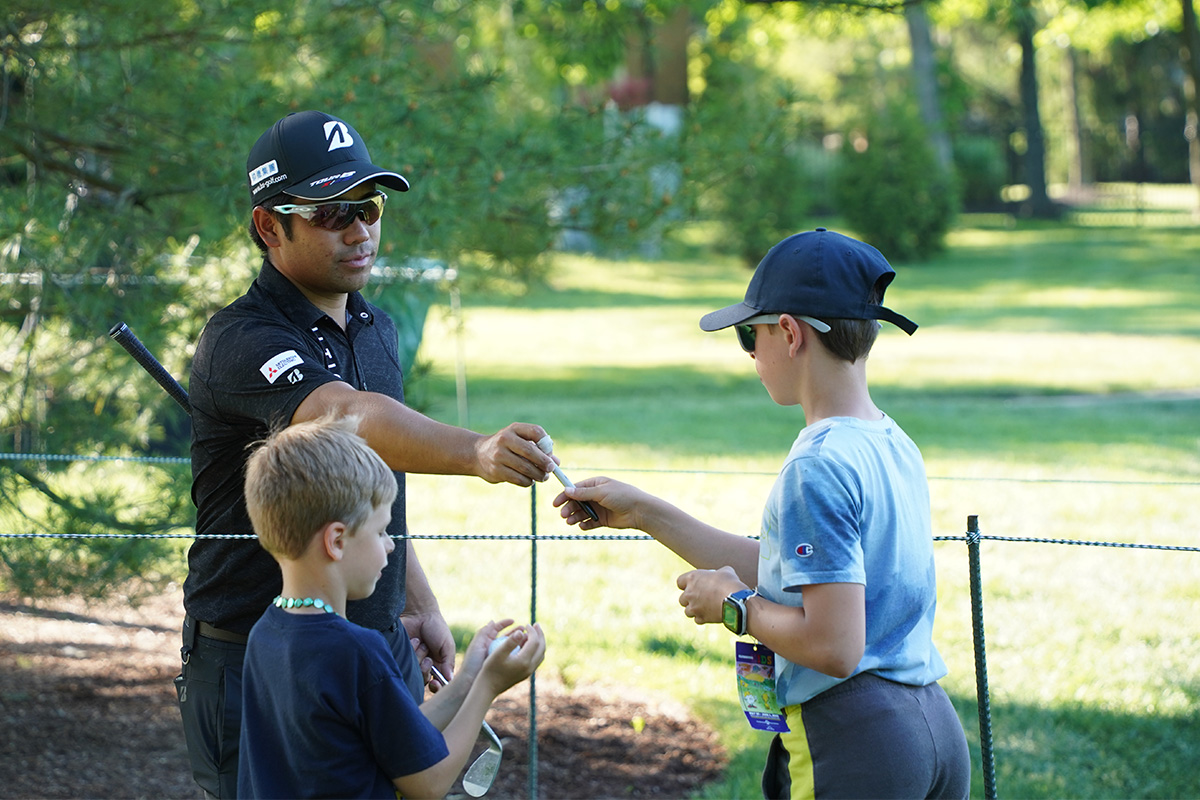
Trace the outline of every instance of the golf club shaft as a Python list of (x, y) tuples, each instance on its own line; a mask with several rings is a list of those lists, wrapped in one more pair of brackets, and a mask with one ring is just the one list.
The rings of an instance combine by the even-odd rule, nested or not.
[[(490, 741), (494, 746), (502, 751), (502, 744), (498, 736), (486, 721), (484, 720), (481, 727), (482, 731), (486, 734)], [(449, 681), (444, 676), (436, 666), (431, 666), (433, 676), (441, 682), (443, 686), (448, 685)]]
[(119, 322), (110, 329), (109, 335), (127, 351), (190, 416), (191, 411), (188, 393), (149, 351), (145, 347), (124, 322)]

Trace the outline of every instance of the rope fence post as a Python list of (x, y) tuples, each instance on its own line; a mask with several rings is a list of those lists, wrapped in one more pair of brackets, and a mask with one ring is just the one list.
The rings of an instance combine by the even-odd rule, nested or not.
[[(529, 800), (538, 800), (538, 750), (536, 696), (536, 671), (529, 677), (529, 709), (528, 713), (529, 725), (528, 758), (529, 763), (528, 776)], [(531, 561), (530, 602), (530, 625), (537, 623), (537, 537), (537, 482), (532, 482), (531, 487), (530, 519)]]
[(980, 534), (977, 515), (968, 515), (966, 538), (969, 564), (973, 638), (981, 753), (985, 799), (992, 800), (996, 799), (995, 772), (984, 630), (980, 556)]

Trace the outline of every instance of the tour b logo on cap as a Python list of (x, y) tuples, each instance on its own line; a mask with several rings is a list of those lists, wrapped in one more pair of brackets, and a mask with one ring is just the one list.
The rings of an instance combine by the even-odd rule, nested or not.
[(338, 149), (352, 147), (355, 143), (346, 124), (338, 120), (329, 120), (324, 123), (324, 131), (326, 140), (329, 144), (328, 149), (328, 153)]

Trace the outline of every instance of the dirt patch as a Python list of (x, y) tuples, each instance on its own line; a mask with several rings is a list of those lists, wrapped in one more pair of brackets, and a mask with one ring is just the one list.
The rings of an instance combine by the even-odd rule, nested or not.
[[(537, 790), (539, 798), (681, 798), (720, 777), (728, 760), (714, 732), (686, 716), (681, 708), (673, 708), (642, 699), (589, 689), (569, 691), (537, 682)], [(488, 798), (529, 798), (529, 701), (527, 689), (515, 689), (498, 699), (487, 719), (506, 748), (500, 772)]]
[[(0, 597), (0, 798), (162, 798), (203, 796), (190, 777), (172, 681), (178, 669), (180, 594), (176, 590), (134, 606), (120, 600), (101, 603), (59, 599), (34, 605), (15, 597)], [(689, 718), (683, 709), (624, 691), (562, 686), (539, 678), (536, 687), (537, 794), (541, 798), (681, 798), (720, 776), (728, 759), (712, 730)], [(501, 697), (487, 717), (505, 747), (498, 778), (487, 798), (529, 798), (530, 724), (528, 687), (520, 687)], [(457, 784), (453, 796), (466, 797)]]

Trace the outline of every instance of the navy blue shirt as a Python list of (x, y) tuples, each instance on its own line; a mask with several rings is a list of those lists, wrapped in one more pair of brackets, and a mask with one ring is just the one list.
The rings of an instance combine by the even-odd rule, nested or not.
[(242, 798), (357, 797), (396, 798), (393, 779), (425, 770), (449, 756), (443, 734), (425, 717), (407, 689), (385, 640), (378, 632), (360, 628), (334, 614), (299, 615), (271, 606), (252, 629), (243, 666), (243, 697), (237, 795)]
[[(349, 294), (345, 330), (311, 302), (265, 258), (261, 272), (246, 293), (211, 318), (198, 341), (189, 384), (192, 419), (192, 499), (197, 509), (197, 534), (253, 534), (244, 498), (244, 475), (248, 445), (265, 437), (273, 427), (286, 426), (303, 400), (318, 386), (342, 380), (357, 389), (381, 393), (403, 402), (404, 397), (396, 327), (388, 316), (356, 293)], [(184, 585), (184, 607), (193, 618), (245, 635), (281, 589), (282, 581), (277, 562), (254, 540), (197, 538), (188, 553), (189, 572)], [(365, 627), (386, 631), (394, 625), (405, 604), (406, 547), (396, 546), (372, 597), (348, 604), (348, 618)], [(404, 473), (396, 473), (398, 488), (388, 532), (396, 536), (406, 534)]]

